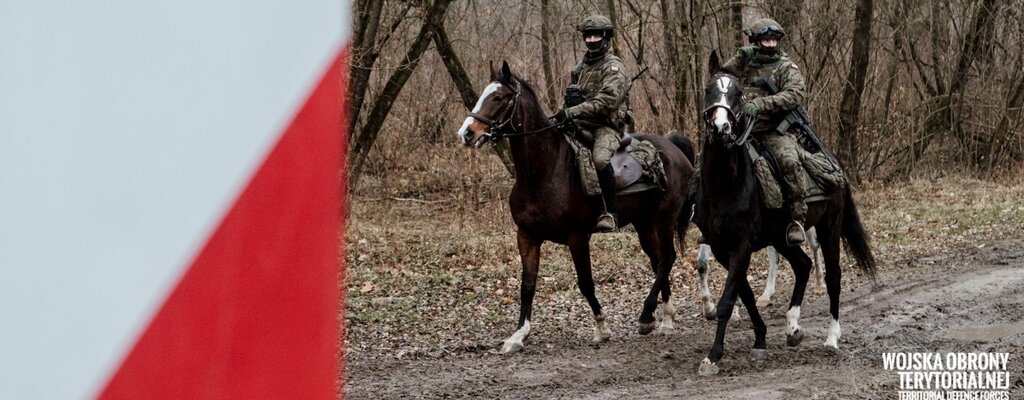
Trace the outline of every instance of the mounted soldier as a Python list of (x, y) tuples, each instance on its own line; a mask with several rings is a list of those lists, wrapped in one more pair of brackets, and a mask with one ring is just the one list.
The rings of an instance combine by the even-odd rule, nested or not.
[(805, 81), (799, 68), (782, 49), (780, 42), (785, 36), (785, 30), (772, 19), (763, 18), (756, 21), (744, 31), (751, 45), (741, 47), (735, 55), (725, 63), (723, 67), (744, 72), (744, 93), (747, 100), (743, 111), (754, 121), (751, 133), (774, 157), (781, 171), (784, 184), (788, 192), (789, 209), (792, 222), (787, 226), (786, 233), (787, 242), (792, 246), (801, 245), (805, 240), (804, 226), (807, 212), (806, 199), (810, 185), (802, 169), (800, 153), (802, 149), (797, 140), (802, 134), (797, 128), (799, 124), (791, 124), (786, 115), (803, 106), (805, 98)]
[(599, 178), (604, 207), (595, 227), (595, 232), (607, 232), (616, 229), (615, 205), (616, 187), (614, 174), (610, 159), (620, 144), (620, 133), (628, 118), (627, 100), (630, 83), (623, 61), (610, 51), (614, 30), (611, 20), (601, 15), (588, 16), (577, 28), (587, 47), (584, 57), (572, 72), (572, 81), (566, 91), (565, 106), (551, 118), (555, 123), (562, 124), (572, 123), (593, 136), (593, 163)]

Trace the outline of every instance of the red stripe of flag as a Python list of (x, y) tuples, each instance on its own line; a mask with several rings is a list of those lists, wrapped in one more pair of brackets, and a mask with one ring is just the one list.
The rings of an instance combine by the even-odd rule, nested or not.
[(334, 399), (339, 395), (340, 309), (342, 280), (341, 233), (344, 204), (344, 120), (348, 49), (341, 50), (280, 138), (98, 397), (105, 399)]

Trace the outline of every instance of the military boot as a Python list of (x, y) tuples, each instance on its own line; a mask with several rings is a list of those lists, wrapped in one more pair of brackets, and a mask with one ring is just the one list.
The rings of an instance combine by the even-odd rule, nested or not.
[(613, 167), (609, 164), (605, 168), (598, 172), (598, 176), (601, 188), (604, 208), (602, 213), (599, 217), (596, 225), (593, 232), (609, 232), (614, 231), (617, 227), (615, 215), (616, 188)]

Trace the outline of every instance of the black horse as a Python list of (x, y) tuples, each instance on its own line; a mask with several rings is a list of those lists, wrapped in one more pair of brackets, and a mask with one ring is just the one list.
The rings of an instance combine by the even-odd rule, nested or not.
[[(785, 230), (790, 218), (787, 210), (769, 210), (762, 203), (759, 184), (753, 173), (753, 165), (744, 146), (747, 136), (743, 131), (747, 121), (743, 113), (743, 96), (742, 71), (721, 70), (717, 53), (713, 51), (709, 60), (710, 81), (706, 87), (704, 116), (705, 125), (700, 174), (700, 194), (697, 201), (698, 214), (695, 221), (718, 261), (728, 269), (728, 276), (717, 309), (718, 324), (714, 343), (698, 371), (702, 375), (712, 375), (718, 372), (717, 362), (723, 357), (725, 332), (738, 295), (748, 312), (754, 327), (755, 337), (752, 353), (753, 358), (767, 358), (765, 338), (766, 327), (758, 311), (754, 294), (748, 282), (747, 273), (752, 252), (771, 245), (790, 262), (796, 279), (787, 317), (787, 345), (797, 346), (804, 337), (799, 325), (800, 308), (808, 281), (811, 261), (800, 247), (787, 247), (785, 237)], [(831, 326), (824, 346), (837, 349), (841, 332), (839, 322), (839, 306), (841, 275), (840, 263), (840, 239), (845, 240), (847, 249), (855, 259), (859, 268), (873, 278), (875, 262), (849, 187), (830, 195), (825, 200), (808, 204), (807, 225), (816, 229), (825, 265), (825, 282), (830, 302)]]
[[(499, 71), (491, 67), (491, 81), (483, 91), (474, 109), (458, 132), (463, 145), (478, 147), (491, 140), (508, 137), (515, 168), (515, 180), (509, 200), (512, 217), (518, 228), (517, 240), (523, 266), (520, 293), (521, 309), (516, 332), (504, 342), (501, 351), (507, 353), (522, 350), (524, 338), (529, 334), (533, 300), (539, 268), (541, 244), (546, 241), (568, 245), (576, 271), (578, 287), (590, 305), (595, 319), (594, 342), (604, 342), (611, 336), (601, 306), (595, 294), (590, 261), (591, 230), (601, 210), (599, 196), (586, 196), (575, 161), (574, 152), (559, 129), (547, 119), (532, 86), (512, 74), (507, 63), (503, 62)], [(675, 310), (670, 301), (669, 275), (677, 255), (673, 243), (675, 230), (681, 243), (685, 234), (685, 222), (690, 215), (683, 213), (687, 183), (692, 173), (693, 146), (684, 138), (679, 138), (676, 145), (663, 137), (651, 135), (636, 135), (639, 139), (649, 141), (657, 147), (664, 165), (667, 191), (651, 190), (623, 196), (618, 199), (619, 225), (634, 224), (642, 248), (649, 258), (655, 278), (640, 315), (639, 333), (646, 334), (655, 330), (659, 291), (664, 304), (661, 329), (671, 329)]]

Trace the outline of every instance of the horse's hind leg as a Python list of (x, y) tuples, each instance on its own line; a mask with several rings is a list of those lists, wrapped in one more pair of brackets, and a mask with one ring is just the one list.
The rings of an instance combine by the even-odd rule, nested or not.
[(606, 325), (601, 306), (596, 296), (596, 291), (592, 275), (592, 270), (590, 256), (590, 252), (589, 235), (571, 237), (568, 244), (575, 268), (577, 277), (577, 283), (581, 292), (586, 299), (592, 310), (595, 320), (593, 340), (596, 343), (604, 342), (610, 339), (611, 334), (610, 330)]
[(699, 275), (700, 295), (703, 312), (706, 319), (711, 320), (716, 320), (716, 315), (715, 304), (712, 302), (708, 282), (709, 263), (711, 251), (711, 247), (706, 244), (700, 243), (696, 263), (697, 271)]
[(540, 252), (542, 241), (534, 239), (519, 229), (517, 236), (517, 242), (523, 266), (522, 272), (520, 296), (521, 307), (519, 320), (516, 332), (503, 342), (501, 353), (505, 354), (519, 351), (523, 349), (523, 342), (530, 332), (530, 319), (532, 315), (532, 303), (535, 292), (539, 265)]
[(825, 293), (825, 284), (823, 278), (823, 268), (821, 260), (821, 245), (818, 239), (815, 227), (811, 227), (807, 232), (808, 242), (811, 253), (811, 258), (813, 261), (814, 282), (813, 291), (815, 295), (821, 295)]
[(768, 253), (769, 265), (768, 275), (766, 285), (763, 293), (757, 300), (757, 307), (766, 307), (771, 304), (771, 297), (775, 294), (776, 279), (778, 267), (779, 255), (777, 250), (773, 247), (769, 246), (767, 250)]
[(841, 328), (839, 322), (839, 305), (841, 289), (841, 277), (842, 273), (840, 265), (840, 241), (837, 233), (836, 235), (826, 236), (820, 237), (822, 247), (822, 254), (825, 266), (825, 283), (830, 302), (829, 308), (832, 319), (827, 338), (824, 343), (825, 347), (838, 351), (838, 344), (841, 334)]
[[(657, 278), (662, 280), (661, 284), (662, 306), (658, 309), (660, 316), (660, 324), (658, 328), (658, 334), (669, 334), (674, 332), (674, 319), (677, 312), (676, 308), (671, 299), (671, 272), (677, 256), (675, 248), (673, 244), (673, 231), (671, 226), (667, 224), (660, 232), (661, 254), (659, 258), (660, 266), (657, 272)], [(684, 242), (681, 238), (679, 242)]]
[[(655, 328), (657, 323), (654, 313), (658, 306), (658, 293), (671, 293), (667, 288), (672, 264), (675, 259), (675, 251), (673, 246), (671, 225), (667, 225), (665, 229), (661, 229), (656, 225), (641, 223), (634, 223), (640, 240), (641, 248), (650, 259), (652, 269), (655, 273), (655, 280), (644, 302), (639, 321), (638, 332), (642, 335), (650, 334)], [(674, 318), (674, 307), (670, 304), (670, 296), (663, 296), (666, 306), (662, 320)], [(673, 323), (668, 322), (670, 328)]]
[(805, 293), (810, 274), (811, 264), (810, 260), (800, 247), (788, 247), (779, 251), (789, 262), (794, 272), (795, 282), (789, 309), (787, 312), (787, 328), (786, 332), (787, 340), (787, 345), (792, 346), (799, 345), (803, 338), (804, 334), (799, 326), (800, 309)]

